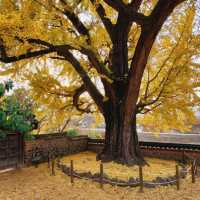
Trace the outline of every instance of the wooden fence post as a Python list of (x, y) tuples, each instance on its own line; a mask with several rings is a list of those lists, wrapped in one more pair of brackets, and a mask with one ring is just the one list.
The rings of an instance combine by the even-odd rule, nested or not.
[(192, 183), (195, 183), (196, 182), (195, 175), (195, 160), (193, 160), (191, 169), (192, 179)]
[(50, 168), (50, 153), (48, 151), (48, 168)]
[(180, 190), (180, 176), (179, 167), (180, 166), (176, 165), (176, 182), (177, 190)]
[(61, 162), (60, 157), (57, 157), (56, 161), (56, 165), (59, 167)]
[(144, 188), (143, 174), (142, 166), (140, 164), (139, 168), (139, 172), (140, 186), (140, 192), (144, 192), (143, 188)]
[(100, 187), (103, 188), (103, 165), (104, 164), (100, 163)]
[(182, 162), (185, 163), (186, 161), (185, 151), (183, 149), (182, 156)]
[(52, 159), (51, 166), (52, 164), (52, 175), (55, 176), (55, 159)]
[(70, 165), (70, 174), (71, 180), (70, 178), (71, 181), (72, 186), (74, 183), (74, 178), (73, 174), (74, 170), (73, 160), (71, 160)]

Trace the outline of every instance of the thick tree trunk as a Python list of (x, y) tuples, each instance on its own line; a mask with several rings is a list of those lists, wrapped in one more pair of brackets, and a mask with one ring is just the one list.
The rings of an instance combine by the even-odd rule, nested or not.
[(134, 119), (130, 120), (129, 124), (125, 123), (124, 118), (125, 113), (123, 111), (123, 106), (118, 104), (119, 105), (114, 106), (110, 106), (107, 110), (106, 114), (104, 114), (106, 126), (105, 141), (104, 149), (103, 150), (97, 157), (97, 159), (101, 159), (103, 161), (115, 161), (123, 164), (132, 165), (136, 164), (140, 165), (141, 164), (145, 164), (145, 162), (141, 153), (140, 150), (137, 133), (136, 126), (136, 116), (135, 114)]
[[(109, 161), (113, 160), (121, 163), (130, 165), (135, 164), (143, 164), (144, 162), (143, 158), (140, 152), (136, 128), (136, 114), (131, 113), (131, 118), (129, 112), (128, 114), (129, 109), (125, 107), (126, 98), (127, 94), (127, 86), (128, 64), (128, 48), (127, 44), (128, 40), (128, 34), (131, 24), (122, 13), (120, 13), (112, 37), (113, 46), (112, 53), (110, 58), (112, 62), (111, 68), (116, 78), (113, 82), (110, 89), (104, 84), (106, 95), (110, 99), (104, 103), (103, 115), (104, 115), (106, 127), (105, 140), (105, 145), (103, 151), (96, 158), (105, 161)], [(138, 100), (136, 98), (135, 102)]]

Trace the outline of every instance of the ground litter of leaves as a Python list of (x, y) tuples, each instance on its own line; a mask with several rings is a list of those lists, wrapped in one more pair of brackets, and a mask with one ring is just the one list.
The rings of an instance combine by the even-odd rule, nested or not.
[[(144, 193), (140, 193), (138, 188), (132, 188), (128, 187), (124, 188), (111, 186), (106, 184), (102, 190), (98, 183), (77, 179), (76, 178), (73, 187), (70, 183), (70, 178), (64, 174), (60, 170), (56, 170), (56, 176), (51, 176), (46, 162), (45, 164), (40, 164), (38, 168), (33, 167), (29, 167), (13, 171), (0, 174), (0, 200), (91, 200), (133, 200), (133, 199), (140, 200), (200, 200), (200, 181), (198, 178), (195, 184), (192, 184), (190, 178), (182, 180), (180, 192), (176, 190), (176, 186), (171, 186), (159, 187), (152, 189), (145, 188)], [(146, 179), (151, 179), (155, 176), (162, 176), (174, 174), (175, 162), (148, 158), (148, 161), (151, 167), (145, 167), (144, 174)], [(84, 153), (68, 156), (62, 159), (67, 165), (71, 159), (74, 159), (74, 168), (81, 171), (86, 169), (95, 172), (99, 170), (98, 164), (95, 160), (95, 154), (88, 152), (84, 152)], [(105, 164), (105, 170), (109, 175), (125, 179), (137, 173), (137, 167), (133, 167), (129, 168), (118, 164), (110, 163)], [(148, 172), (149, 170), (152, 174), (152, 177)]]
[[(144, 174), (144, 179), (149, 181), (154, 179), (157, 177), (167, 177), (172, 176), (175, 174), (175, 170), (176, 162), (174, 161), (170, 161), (153, 158), (147, 158), (144, 160), (146, 160), (149, 165), (150, 166), (146, 166), (143, 168)], [(70, 160), (74, 160), (74, 167), (77, 172), (86, 172), (90, 171), (92, 174), (99, 173), (100, 163), (100, 161), (96, 161), (96, 154), (91, 152), (83, 152), (78, 154), (65, 157), (61, 160), (62, 162), (63, 163), (69, 166)], [(125, 180), (128, 181), (128, 179), (132, 177), (135, 178), (139, 176), (138, 166), (128, 167), (124, 165), (119, 164), (112, 162), (108, 162), (110, 163), (104, 163), (104, 173), (105, 173), (111, 178), (117, 178), (121, 180)]]

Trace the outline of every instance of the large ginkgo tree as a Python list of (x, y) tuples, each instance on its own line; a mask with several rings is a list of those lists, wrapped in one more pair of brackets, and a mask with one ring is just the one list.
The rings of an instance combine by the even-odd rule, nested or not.
[[(37, 98), (50, 105), (61, 109), (61, 105), (66, 104), (63, 108), (71, 108), (70, 111), (75, 108), (80, 112), (100, 112), (104, 118), (106, 126), (105, 141), (104, 149), (97, 157), (103, 160), (112, 160), (127, 164), (140, 164), (144, 163), (139, 147), (136, 126), (136, 114), (141, 113), (147, 113), (156, 110), (169, 107), (165, 115), (170, 116), (169, 112), (176, 114), (178, 109), (184, 111), (192, 118), (191, 107), (199, 101), (195, 91), (199, 84), (198, 76), (199, 72), (198, 60), (199, 50), (199, 44), (198, 27), (194, 28), (196, 8), (196, 1), (176, 0), (14, 0), (1, 0), (0, 5), (0, 60), (3, 64), (1, 74), (9, 74), (21, 75), (28, 80)], [(175, 122), (179, 117), (175, 116)]]

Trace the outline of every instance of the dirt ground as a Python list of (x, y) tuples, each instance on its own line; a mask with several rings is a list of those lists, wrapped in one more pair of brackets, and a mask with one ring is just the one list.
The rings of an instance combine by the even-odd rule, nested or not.
[[(186, 179), (181, 181), (181, 187), (180, 191), (177, 191), (175, 186), (159, 187), (153, 189), (149, 189), (145, 188), (144, 193), (139, 192), (138, 188), (127, 188), (115, 187), (108, 185), (104, 185), (103, 191), (98, 184), (91, 181), (87, 181), (75, 179), (75, 183), (72, 187), (69, 177), (68, 177), (58, 170), (56, 170), (56, 176), (51, 176), (50, 171), (47, 166), (47, 163), (40, 164), (38, 168), (32, 167), (25, 168), (18, 170), (13, 171), (0, 174), (0, 200), (200, 200), (200, 179), (197, 179), (196, 184), (191, 184), (191, 178)], [(85, 154), (81, 155), (76, 155), (64, 158), (66, 162), (71, 159), (74, 159), (74, 162), (77, 163), (78, 168), (78, 157), (81, 158)], [(90, 160), (92, 156), (89, 156)], [(109, 169), (108, 165), (106, 169)]]

